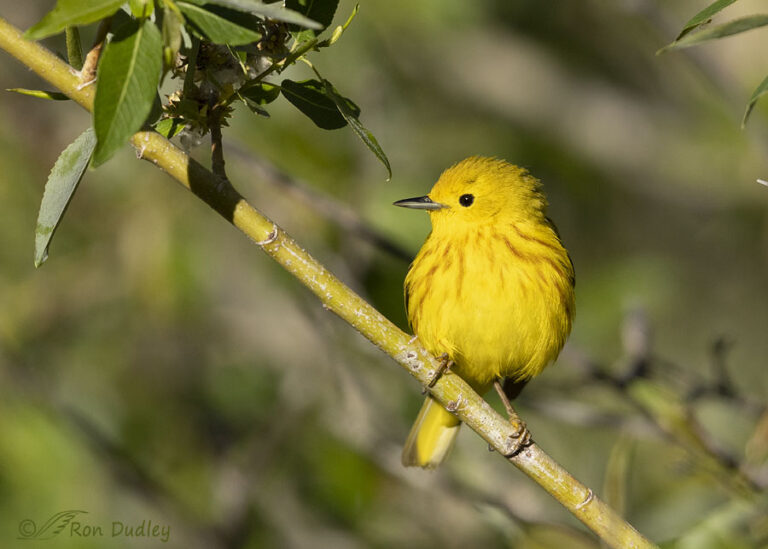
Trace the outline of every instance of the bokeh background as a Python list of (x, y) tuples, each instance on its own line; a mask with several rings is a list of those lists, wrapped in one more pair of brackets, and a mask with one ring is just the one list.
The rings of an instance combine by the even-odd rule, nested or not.
[[(768, 542), (764, 499), (734, 490), (728, 455), (759, 488), (768, 482), (765, 465), (768, 430), (763, 404), (768, 396), (768, 190), (754, 181), (768, 176), (768, 105), (758, 105), (746, 130), (739, 125), (750, 92), (768, 72), (768, 32), (759, 30), (682, 52), (654, 55), (705, 2), (645, 0), (533, 2), (439, 0), (364, 2), (357, 18), (338, 45), (312, 58), (326, 77), (362, 107), (362, 120), (376, 135), (394, 167), (392, 180), (350, 130), (322, 131), (282, 99), (271, 105), (269, 120), (241, 110), (225, 133), (229, 175), (239, 189), (345, 281), (405, 329), (401, 284), (409, 262), (429, 230), (427, 215), (390, 207), (394, 200), (426, 193), (443, 168), (470, 154), (496, 155), (527, 167), (545, 183), (553, 216), (577, 267), (577, 317), (574, 332), (559, 362), (526, 388), (518, 405), (537, 442), (575, 475), (613, 503), (643, 534), (674, 547), (760, 547)], [(598, 547), (598, 542), (550, 497), (465, 428), (449, 461), (437, 472), (406, 470), (399, 465), (399, 450), (422, 399), (419, 386), (397, 365), (322, 307), (313, 296), (198, 200), (128, 149), (85, 178), (56, 235), (47, 264), (33, 269), (34, 224), (46, 177), (60, 151), (88, 125), (89, 117), (76, 106), (3, 93), (0, 107), (0, 546), (73, 547)], [(637, 365), (638, 352), (653, 364), (652, 384), (670, 404), (699, 391), (686, 410), (702, 429), (715, 465), (658, 427), (669, 410), (638, 406), (637, 396), (594, 375), (595, 367), (620, 377)], [(69, 530), (48, 541), (17, 540), (21, 520), (43, 521), (62, 510), (84, 510), (80, 523), (105, 526), (107, 538), (71, 537)], [(0, 15), (23, 29), (33, 25), (54, 3), (0, 1)], [(112, 520), (139, 526), (142, 520), (170, 526), (170, 541), (108, 536)], [(0, 87), (41, 87), (38, 78), (0, 52)], [(354, 216), (403, 253), (372, 244), (349, 226)], [(295, 178), (296, 186), (278, 185), (263, 173), (266, 162)], [(729, 8), (724, 18), (761, 11), (761, 2), (744, 0)], [(729, 372), (728, 391), (707, 394), (722, 366)], [(354, 3), (342, 0), (335, 22), (344, 21)], [(295, 79), (312, 77), (300, 67), (290, 74)]]

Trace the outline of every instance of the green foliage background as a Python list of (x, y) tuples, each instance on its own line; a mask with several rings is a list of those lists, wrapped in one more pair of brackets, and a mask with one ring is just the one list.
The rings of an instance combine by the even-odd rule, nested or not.
[[(627, 519), (654, 540), (699, 547), (757, 547), (768, 538), (766, 519), (730, 523), (722, 517), (742, 504), (647, 424), (625, 398), (597, 384), (585, 384), (576, 364), (584, 353), (620, 371), (626, 361), (621, 327), (628, 310), (645, 309), (653, 331), (653, 353), (693, 371), (708, 373), (713, 341), (723, 335), (734, 343), (727, 362), (739, 392), (765, 403), (768, 310), (768, 190), (754, 181), (768, 176), (768, 110), (759, 102), (745, 131), (738, 128), (747, 98), (765, 75), (766, 33), (759, 31), (689, 50), (654, 55), (702, 5), (698, 2), (542, 2), (367, 1), (339, 44), (317, 57), (324, 75), (357, 104), (392, 164), (393, 180), (352, 132), (319, 130), (285, 100), (270, 104), (271, 119), (257, 118), (243, 108), (224, 132), (229, 175), (241, 191), (384, 313), (404, 327), (401, 284), (408, 264), (376, 249), (260, 178), (242, 157), (231, 154), (234, 145), (264, 157), (308, 184), (353, 206), (366, 221), (415, 254), (429, 228), (426, 216), (390, 207), (395, 199), (424, 194), (446, 166), (471, 154), (497, 155), (525, 166), (544, 181), (555, 218), (577, 270), (577, 321), (564, 356), (521, 394), (519, 408), (539, 444), (600, 494), (618, 489)], [(171, 547), (408, 547), (437, 546), (594, 547), (597, 543), (547, 495), (493, 454), (467, 429), (446, 467), (435, 473), (400, 468), (399, 449), (421, 400), (417, 386), (235, 231), (127, 148), (83, 180), (42, 269), (33, 269), (34, 227), (45, 178), (58, 155), (90, 122), (77, 106), (6, 94), (0, 102), (0, 418), (0, 546), (14, 546), (22, 518), (42, 522), (61, 509), (87, 509), (86, 524), (149, 520), (171, 524)], [(719, 444), (738, 456), (767, 442), (755, 429), (755, 418), (708, 398), (695, 411)], [(51, 5), (0, 0), (0, 13), (22, 29), (35, 24)], [(6, 55), (0, 55), (1, 87), (39, 88), (39, 82)], [(69, 538), (63, 531), (50, 547), (146, 547), (146, 540)], [(728, 9), (734, 15), (756, 13), (761, 3), (744, 1)], [(284, 76), (300, 81), (315, 75), (299, 66)], [(342, 1), (334, 25), (343, 22), (354, 3)], [(45, 43), (63, 52), (63, 40)]]

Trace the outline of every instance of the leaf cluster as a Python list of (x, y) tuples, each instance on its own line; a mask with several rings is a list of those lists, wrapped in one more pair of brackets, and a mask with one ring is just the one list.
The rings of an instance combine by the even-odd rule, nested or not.
[[(712, 18), (738, 0), (716, 0), (693, 16), (683, 27), (674, 41), (660, 49), (656, 54), (660, 54), (671, 50), (685, 48), (697, 45), (702, 43), (727, 37), (768, 25), (768, 14), (756, 14), (739, 18), (723, 23), (711, 25)], [(768, 75), (754, 90), (747, 104), (742, 121), (742, 127), (744, 127), (755, 105), (760, 97), (768, 91)]]
[[(360, 108), (323, 77), (306, 56), (336, 44), (357, 13), (356, 6), (344, 24), (327, 33), (337, 12), (338, 0), (288, 0), (284, 3), (264, 0), (93, 0), (58, 0), (55, 7), (25, 33), (28, 39), (40, 39), (66, 32), (68, 57), (74, 68), (81, 69), (82, 85), (91, 85), (95, 69), (96, 88), (93, 111), (93, 125), (63, 152), (50, 175), (41, 206), (36, 242), (35, 265), (45, 262), (50, 239), (88, 166), (97, 167), (111, 158), (139, 130), (152, 129), (169, 138), (182, 133), (182, 140), (197, 142), (211, 130), (212, 139), (220, 138), (219, 128), (226, 125), (236, 102), (244, 105), (257, 116), (268, 117), (267, 106), (282, 96), (321, 129), (334, 130), (348, 125), (383, 164), (391, 177), (389, 161), (373, 135), (360, 122)], [(299, 61), (310, 66), (318, 78), (301, 81), (272, 79)], [(97, 41), (85, 57), (79, 39), (79, 26), (99, 24)], [(43, 99), (67, 99), (59, 93), (15, 88), (11, 91)], [(175, 84), (175, 91), (162, 98), (159, 91)]]

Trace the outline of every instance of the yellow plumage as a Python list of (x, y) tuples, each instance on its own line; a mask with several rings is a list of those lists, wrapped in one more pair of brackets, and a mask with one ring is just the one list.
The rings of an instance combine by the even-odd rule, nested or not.
[[(411, 326), (423, 345), (436, 356), (446, 353), (454, 363), (451, 369), (482, 394), (498, 379), (526, 380), (537, 375), (558, 356), (571, 329), (574, 306), (574, 273), (571, 261), (552, 223), (546, 216), (547, 203), (538, 181), (523, 169), (498, 159), (471, 157), (446, 170), (427, 196), (398, 202), (401, 206), (429, 209), (432, 231), (414, 260), (405, 281), (406, 307)], [(404, 447), (403, 464), (434, 468), (446, 457), (458, 430), (459, 421), (428, 396)]]

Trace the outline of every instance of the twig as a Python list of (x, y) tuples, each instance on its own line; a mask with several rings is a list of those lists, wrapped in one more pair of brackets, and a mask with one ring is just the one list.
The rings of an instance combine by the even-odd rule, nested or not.
[[(314, 293), (327, 308), (342, 318), (402, 366), (424, 386), (428, 383), (440, 363), (424, 348), (346, 286), (319, 263), (273, 222), (254, 208), (226, 181), (221, 180), (156, 132), (141, 131), (131, 137), (132, 144), (143, 151), (142, 158), (156, 164), (255, 242), (271, 257)], [(611, 547), (622, 548), (629, 547), (646, 548), (655, 546), (534, 443), (507, 459), (535, 481)], [(514, 428), (457, 375), (443, 376), (430, 391), (433, 397), (445, 407), (450, 402), (461, 402), (454, 413), (502, 455), (509, 455), (514, 435)], [(69, 71), (69, 67), (41, 45), (24, 39), (20, 31), (0, 18), (0, 48), (5, 49), (32, 70), (91, 111), (93, 94), (78, 89), (79, 81)]]
[(221, 108), (214, 106), (209, 109), (209, 128), (211, 139), (211, 144), (212, 172), (219, 177), (225, 180), (227, 179), (223, 149), (221, 126)]

